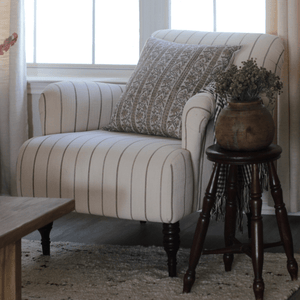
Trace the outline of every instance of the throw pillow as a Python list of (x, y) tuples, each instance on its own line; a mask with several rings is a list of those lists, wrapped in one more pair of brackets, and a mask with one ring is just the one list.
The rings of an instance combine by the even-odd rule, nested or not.
[(229, 65), (234, 53), (240, 49), (240, 46), (214, 46), (181, 44), (167, 41), (151, 37), (148, 40), (142, 52), (136, 68), (129, 80), (126, 89), (116, 107), (109, 124), (104, 130), (130, 132), (153, 135), (165, 136), (177, 138), (181, 139), (181, 119), (184, 106), (188, 99), (198, 92), (205, 86), (214, 79), (217, 73), (224, 69)]

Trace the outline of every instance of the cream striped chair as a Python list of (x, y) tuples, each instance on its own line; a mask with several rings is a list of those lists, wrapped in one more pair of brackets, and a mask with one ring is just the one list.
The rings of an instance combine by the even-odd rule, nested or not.
[[(163, 223), (164, 246), (168, 256), (169, 276), (176, 276), (176, 254), (179, 247), (179, 221), (185, 217), (201, 208), (201, 203), (211, 170), (211, 164), (205, 159), (204, 150), (213, 143), (213, 120), (215, 104), (212, 94), (206, 93), (196, 94), (185, 105), (182, 117), (182, 140), (170, 138), (129, 133), (112, 132), (101, 130), (109, 121), (116, 104), (125, 88), (125, 85), (93, 82), (71, 81), (51, 84), (46, 87), (40, 98), (40, 117), (43, 136), (34, 137), (24, 143), (20, 150), (17, 165), (18, 196), (75, 198), (77, 212), (125, 219)], [(234, 61), (237, 65), (251, 57), (256, 58), (258, 63), (280, 75), (284, 48), (279, 37), (266, 34), (206, 32), (169, 30), (159, 30), (152, 35), (158, 38), (179, 43), (213, 45), (242, 45), (242, 49), (237, 54)], [(273, 111), (274, 104), (265, 103)]]

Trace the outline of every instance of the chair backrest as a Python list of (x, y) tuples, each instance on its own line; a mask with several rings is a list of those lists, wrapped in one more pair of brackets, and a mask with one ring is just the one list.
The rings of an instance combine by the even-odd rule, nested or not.
[(152, 36), (165, 40), (183, 44), (215, 45), (242, 45), (241, 50), (236, 55), (233, 63), (239, 66), (243, 60), (244, 61), (250, 58), (255, 58), (257, 62), (258, 66), (262, 66), (280, 76), (283, 62), (284, 45), (281, 39), (277, 36), (268, 34), (254, 33), (243, 33), (221, 32), (210, 32), (166, 29), (167, 30), (160, 30), (153, 33)]

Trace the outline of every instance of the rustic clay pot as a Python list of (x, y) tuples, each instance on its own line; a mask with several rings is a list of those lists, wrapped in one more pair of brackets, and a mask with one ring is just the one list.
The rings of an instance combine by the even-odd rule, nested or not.
[(226, 150), (239, 151), (251, 151), (260, 150), (268, 147), (272, 143), (275, 132), (275, 128), (273, 119), (270, 113), (262, 103), (260, 99), (255, 99), (254, 101), (241, 103), (231, 102), (222, 110), (217, 120), (215, 130), (216, 140), (219, 145)]

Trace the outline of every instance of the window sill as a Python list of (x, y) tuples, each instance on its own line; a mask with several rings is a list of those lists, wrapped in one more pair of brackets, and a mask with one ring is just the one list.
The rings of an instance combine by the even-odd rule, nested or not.
[(135, 67), (134, 65), (71, 65), (45, 64), (27, 64), (27, 70), (28, 94), (40, 94), (48, 84), (56, 82), (73, 80), (91, 81), (120, 84), (126, 84)]

